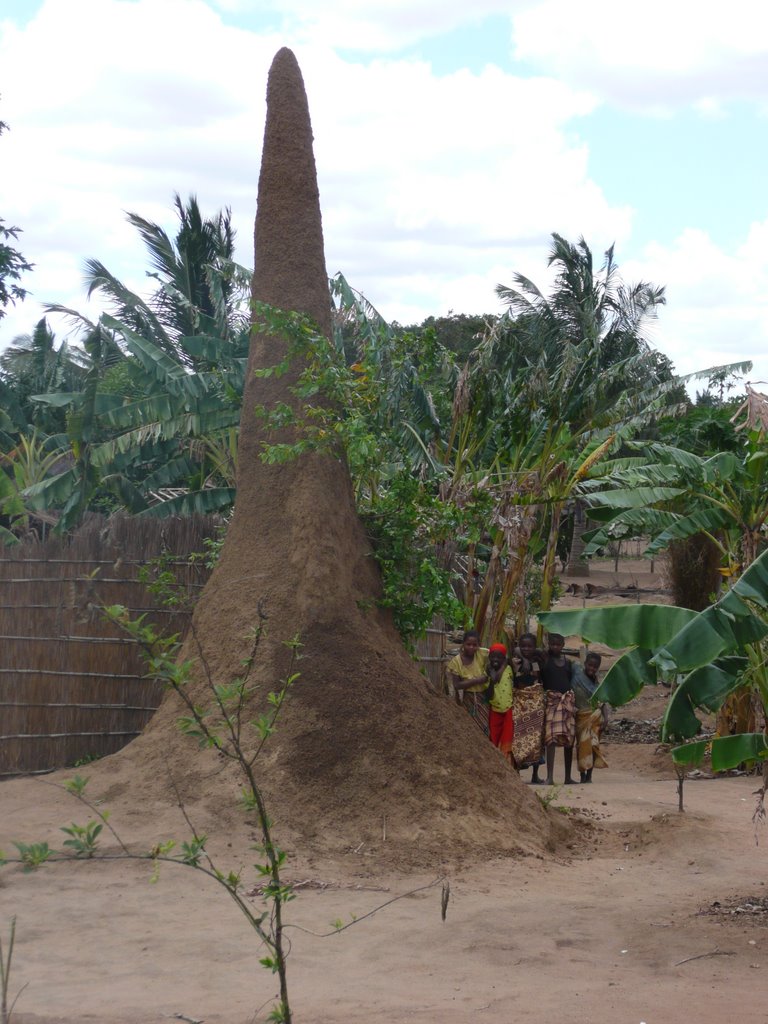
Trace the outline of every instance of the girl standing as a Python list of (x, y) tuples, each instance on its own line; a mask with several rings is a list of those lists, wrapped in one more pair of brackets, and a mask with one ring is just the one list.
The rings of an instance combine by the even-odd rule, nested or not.
[(488, 685), (486, 696), (489, 706), (489, 738), (509, 763), (511, 763), (514, 732), (514, 724), (512, 707), (513, 699), (513, 673), (507, 661), (507, 650), (503, 644), (492, 644), (489, 649), (487, 673)]
[(446, 670), (456, 692), (462, 699), (463, 706), (487, 736), (489, 729), (488, 706), (482, 698), (488, 684), (486, 669), (488, 662), (488, 651), (481, 648), (478, 631), (469, 630), (464, 633), (461, 650), (446, 666)]

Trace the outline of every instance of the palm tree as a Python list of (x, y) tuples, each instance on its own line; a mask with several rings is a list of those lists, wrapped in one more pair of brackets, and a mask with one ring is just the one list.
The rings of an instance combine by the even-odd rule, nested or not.
[(89, 358), (83, 349), (64, 341), (57, 346), (55, 336), (44, 317), (37, 324), (31, 334), (19, 335), (0, 356), (0, 379), (11, 392), (27, 423), (46, 433), (60, 432), (64, 427), (63, 413), (54, 407), (35, 401), (35, 397), (46, 393), (72, 391), (81, 386), (88, 368)]
[(59, 529), (69, 528), (98, 494), (139, 514), (173, 514), (232, 506), (232, 468), (225, 459), (236, 440), (248, 348), (250, 273), (233, 262), (234, 236), (229, 211), (204, 219), (194, 196), (184, 205), (177, 194), (173, 201), (180, 225), (173, 241), (161, 227), (133, 213), (127, 218), (139, 231), (149, 253), (151, 269), (148, 273), (159, 285), (147, 301), (129, 290), (97, 260), (86, 261), (88, 294), (101, 293), (111, 310), (94, 322), (73, 309), (50, 305), (47, 310), (64, 315), (83, 332), (83, 344), (94, 370), (76, 389), (50, 390), (39, 398), (52, 408), (66, 411), (67, 436), (76, 460), (65, 472), (30, 489), (30, 497), (42, 507), (49, 501), (62, 510)]
[(219, 350), (230, 350), (242, 358), (247, 355), (249, 320), (248, 292), (251, 273), (234, 262), (234, 233), (229, 208), (209, 219), (202, 216), (195, 196), (189, 196), (186, 206), (176, 193), (173, 204), (179, 220), (178, 232), (173, 239), (158, 225), (132, 212), (126, 218), (138, 231), (146, 247), (152, 269), (146, 273), (159, 285), (147, 302), (128, 289), (97, 259), (88, 259), (85, 265), (88, 297), (99, 292), (106, 300), (113, 317), (136, 334), (151, 340), (162, 350), (194, 368), (212, 369), (209, 352), (201, 353), (194, 338), (216, 339)]
[[(583, 238), (574, 245), (555, 233), (547, 265), (557, 270), (551, 295), (547, 298), (532, 281), (520, 274), (514, 276), (515, 287), (497, 286), (497, 294), (507, 304), (509, 312), (489, 338), (489, 347), (500, 350), (501, 362), (508, 385), (524, 386), (529, 378), (528, 407), (553, 422), (566, 422), (574, 435), (593, 428), (601, 419), (614, 418), (617, 404), (629, 410), (633, 399), (642, 403), (650, 387), (671, 382), (671, 372), (652, 350), (647, 337), (647, 329), (665, 303), (664, 288), (641, 282), (627, 287), (620, 277), (612, 246), (606, 251), (601, 269), (595, 273), (591, 251)], [(510, 331), (516, 343), (510, 346)]]
[[(530, 536), (523, 532), (516, 557), (498, 546), (500, 532), (493, 544), (500, 560), (508, 559), (500, 602), (489, 619), (495, 631), (503, 620), (505, 600), (519, 585), (525, 571), (524, 556), (537, 549), (545, 560), (541, 604), (548, 608), (553, 590), (556, 548), (564, 515), (571, 513), (578, 485), (589, 471), (667, 399), (675, 384), (670, 372), (651, 349), (644, 332), (664, 300), (664, 289), (643, 283), (627, 287), (620, 278), (611, 246), (599, 272), (594, 271), (591, 251), (582, 238), (575, 246), (555, 234), (548, 264), (557, 270), (553, 291), (548, 297), (527, 277), (515, 275), (515, 287), (498, 286), (497, 293), (506, 301), (509, 312), (490, 327), (464, 373), (464, 426), (473, 420), (472, 437), (483, 440), (483, 451), (475, 454), (478, 466), (493, 466), (505, 493), (514, 492), (517, 515), (530, 524), (530, 507), (536, 509), (536, 523)], [(482, 624), (487, 620), (487, 593), (475, 605)], [(468, 431), (458, 428), (451, 436), (464, 439)], [(485, 590), (496, 582), (489, 570)], [(458, 447), (465, 452), (471, 450), (461, 442)]]

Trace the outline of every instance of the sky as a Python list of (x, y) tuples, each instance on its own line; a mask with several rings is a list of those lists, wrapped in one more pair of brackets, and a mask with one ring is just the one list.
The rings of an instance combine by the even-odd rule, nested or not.
[[(495, 288), (522, 272), (546, 291), (551, 279), (546, 263), (554, 231), (575, 242), (583, 235), (599, 263), (612, 243), (623, 279), (666, 286), (667, 302), (649, 336), (681, 374), (751, 358), (753, 382), (768, 381), (768, 5), (762, 0), (643, 0), (472, 0), (120, 0), (4, 0), (0, 9), (0, 117), (11, 129), (0, 138), (0, 216), (23, 229), (18, 246), (36, 268), (23, 282), (33, 294), (0, 321), (0, 349), (33, 327), (47, 301), (99, 315), (83, 286), (83, 261), (96, 257), (130, 288), (150, 291), (144, 247), (124, 216), (133, 211), (174, 233), (173, 194), (196, 195), (205, 214), (231, 207), (240, 263), (253, 266), (252, 240), (269, 64), (281, 45), (294, 49), (304, 76), (313, 124), (328, 272), (340, 271), (387, 319), (406, 324), (449, 313), (501, 313)], [(67, 335), (66, 323), (50, 319), (58, 338)]]

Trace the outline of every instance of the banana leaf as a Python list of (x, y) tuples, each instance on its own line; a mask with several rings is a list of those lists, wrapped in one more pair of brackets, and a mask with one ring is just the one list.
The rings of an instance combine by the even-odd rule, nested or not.
[(20, 539), (4, 526), (0, 526), (0, 544), (7, 546), (14, 546), (20, 544)]
[(588, 497), (590, 504), (609, 506), (613, 508), (642, 508), (673, 499), (685, 493), (683, 488), (663, 486), (645, 487), (638, 487), (613, 489), (600, 492), (591, 492)]
[(720, 601), (699, 613), (664, 645), (660, 645), (652, 660), (661, 672), (665, 674), (688, 672), (709, 664), (724, 655), (737, 652), (749, 644), (757, 643), (768, 636), (768, 625), (754, 614), (746, 603), (739, 598), (734, 587)]
[(695, 712), (699, 707), (714, 713), (719, 709), (728, 695), (743, 683), (743, 674), (749, 663), (746, 657), (727, 657), (690, 672), (673, 693), (667, 706), (661, 729), (662, 742), (686, 740), (698, 734), (701, 729), (701, 723)]
[(559, 632), (566, 636), (580, 636), (588, 641), (604, 643), (614, 648), (637, 646), (654, 650), (671, 641), (673, 637), (700, 614), (678, 606), (645, 604), (618, 606), (600, 606), (587, 609), (573, 609), (540, 613), (539, 619), (549, 632)]
[(667, 547), (672, 541), (685, 539), (698, 534), (704, 531), (712, 533), (725, 526), (732, 520), (732, 516), (725, 510), (719, 507), (701, 508), (684, 517), (674, 517), (675, 521), (654, 538), (643, 553), (647, 556), (653, 556)]
[(673, 748), (671, 752), (674, 762), (681, 767), (700, 765), (708, 749), (711, 748), (711, 764), (713, 771), (725, 771), (737, 767), (741, 764), (765, 759), (768, 755), (768, 741), (763, 733), (746, 733), (738, 735), (703, 740)]
[(236, 488), (221, 487), (219, 488), (208, 488), (178, 496), (156, 504), (138, 513), (137, 517), (158, 518), (163, 518), (171, 516), (190, 516), (196, 514), (209, 514), (229, 509), (235, 501)]
[[(667, 530), (680, 518), (677, 514), (663, 510), (651, 508), (626, 509), (608, 520), (608, 525), (585, 532), (583, 538), (587, 542), (584, 553), (586, 557), (603, 548), (614, 539), (643, 534), (653, 534), (660, 530)], [(590, 518), (595, 518), (591, 509), (589, 513)]]
[(644, 686), (658, 683), (655, 668), (649, 664), (653, 651), (643, 648), (633, 648), (622, 655), (609, 670), (593, 695), (592, 704), (596, 705), (606, 701), (615, 707), (624, 705), (636, 697), (642, 690)]

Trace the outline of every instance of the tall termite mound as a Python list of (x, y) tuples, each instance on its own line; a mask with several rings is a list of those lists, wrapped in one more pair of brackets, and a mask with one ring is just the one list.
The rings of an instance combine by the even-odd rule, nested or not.
[[(264, 420), (253, 413), (256, 407), (296, 401), (290, 389), (299, 367), (280, 377), (256, 377), (252, 371), (276, 365), (286, 352), (286, 340), (253, 332), (241, 425), (236, 509), (219, 564), (203, 592), (194, 615), (196, 639), (188, 638), (182, 655), (197, 659), (199, 641), (216, 682), (238, 675), (261, 602), (269, 618), (252, 677), (263, 696), (287, 670), (288, 652), (284, 642), (298, 635), (304, 647), (300, 673), (277, 730), (265, 748), (260, 773), (281, 835), (313, 851), (375, 850), (410, 860), (452, 856), (457, 851), (508, 852), (542, 847), (553, 839), (550, 818), (461, 709), (429, 690), (385, 613), (378, 610), (379, 572), (355, 509), (349, 475), (343, 457), (325, 453), (307, 454), (279, 466), (262, 461), (262, 443), (286, 438), (265, 435)], [(332, 327), (310, 119), (302, 77), (293, 53), (285, 48), (276, 55), (269, 74), (266, 123), (256, 218), (253, 299), (308, 314), (327, 335)], [(229, 779), (207, 774), (189, 747), (181, 748), (174, 731), (178, 705), (169, 698), (141, 739), (126, 750), (127, 756), (147, 762), (174, 749), (174, 760), (205, 789), (209, 808)]]

